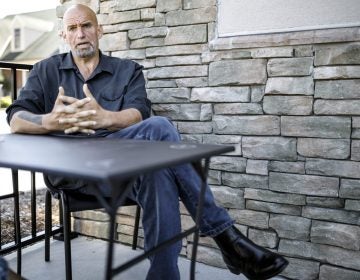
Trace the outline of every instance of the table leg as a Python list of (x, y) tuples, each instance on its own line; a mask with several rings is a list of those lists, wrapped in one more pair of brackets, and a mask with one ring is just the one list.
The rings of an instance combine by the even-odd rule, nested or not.
[(195, 168), (199, 174), (202, 180), (201, 190), (200, 191), (199, 202), (197, 208), (196, 219), (195, 217), (196, 230), (194, 233), (194, 239), (193, 243), (191, 260), (190, 275), (190, 279), (193, 280), (195, 279), (195, 268), (196, 264), (197, 250), (199, 238), (199, 227), (200, 221), (203, 211), (204, 198), (205, 194), (206, 187), (206, 183), (210, 160), (209, 158), (205, 158), (205, 163), (203, 167), (201, 167), (201, 162), (199, 162), (195, 165), (199, 168)]
[(18, 176), (18, 170), (13, 170), (12, 168), (12, 180), (13, 184), (14, 204), (14, 212), (15, 232), (15, 242), (17, 249), (17, 275), (21, 275), (22, 260), (21, 251), (21, 234), (20, 224), (19, 203), (19, 197)]

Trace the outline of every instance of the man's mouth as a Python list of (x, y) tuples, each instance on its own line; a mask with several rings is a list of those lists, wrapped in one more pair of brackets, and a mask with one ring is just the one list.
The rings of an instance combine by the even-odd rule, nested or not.
[(82, 48), (85, 47), (89, 47), (90, 45), (90, 43), (88, 42), (81, 42), (83, 43), (79, 43), (75, 46), (78, 47)]

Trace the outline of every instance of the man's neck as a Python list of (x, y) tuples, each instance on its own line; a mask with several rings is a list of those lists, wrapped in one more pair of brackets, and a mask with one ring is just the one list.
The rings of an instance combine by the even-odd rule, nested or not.
[(73, 57), (74, 61), (74, 62), (77, 66), (85, 81), (86, 80), (91, 76), (91, 75), (96, 68), (99, 63), (100, 57), (99, 59), (99, 54), (95, 55), (95, 56), (87, 58), (75, 57), (76, 56)]

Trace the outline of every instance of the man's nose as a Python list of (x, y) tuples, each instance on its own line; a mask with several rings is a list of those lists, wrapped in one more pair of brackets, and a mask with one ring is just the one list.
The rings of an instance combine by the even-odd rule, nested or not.
[(85, 34), (82, 27), (78, 27), (77, 30), (77, 37), (82, 38), (86, 35)]

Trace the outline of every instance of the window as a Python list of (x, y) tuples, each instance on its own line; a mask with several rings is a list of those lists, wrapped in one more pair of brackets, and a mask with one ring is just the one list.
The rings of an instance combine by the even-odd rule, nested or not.
[(14, 31), (14, 49), (16, 50), (20, 49), (21, 45), (21, 32), (20, 28), (15, 28)]
[(225, 37), (241, 35), (264, 34), (324, 29), (335, 28), (360, 26), (360, 0), (259, 0), (218, 0), (218, 37)]

